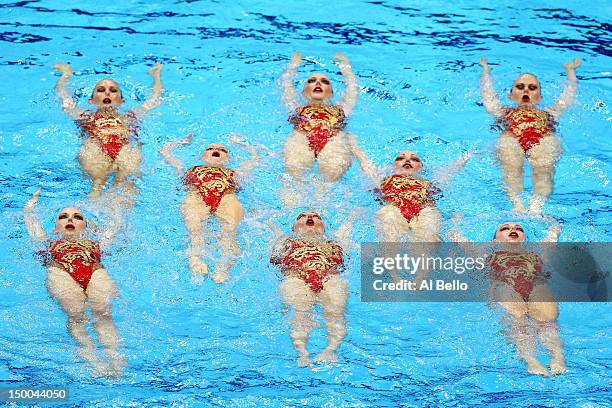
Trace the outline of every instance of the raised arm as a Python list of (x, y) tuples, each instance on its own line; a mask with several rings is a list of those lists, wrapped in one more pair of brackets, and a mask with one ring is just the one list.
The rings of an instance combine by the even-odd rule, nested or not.
[(446, 166), (438, 171), (432, 178), (443, 188), (449, 185), (451, 180), (455, 173), (456, 173), (463, 168), (473, 155), (471, 152), (467, 154), (462, 154), (457, 161)]
[(134, 113), (138, 116), (141, 116), (146, 114), (151, 110), (161, 105), (162, 101), (163, 84), (161, 80), (161, 72), (163, 65), (158, 62), (147, 72), (152, 76), (154, 81), (153, 83), (151, 96), (138, 108), (134, 109)]
[(353, 154), (357, 159), (363, 172), (377, 185), (384, 179), (383, 171), (377, 167), (369, 158), (365, 152), (358, 146), (357, 141), (355, 136), (351, 134), (347, 135), (350, 147)]
[(484, 105), (487, 112), (496, 117), (503, 116), (503, 109), (494, 89), (493, 84), (492, 78), (490, 74), (490, 68), (485, 58), (481, 58), (479, 63), (483, 69), (481, 76), (481, 93)]
[(184, 171), (185, 167), (183, 163), (172, 155), (172, 150), (179, 145), (187, 145), (191, 143), (195, 134), (189, 133), (188, 135), (180, 139), (173, 141), (167, 142), (160, 150), (160, 154), (168, 164), (172, 165), (177, 171), (181, 175)]
[(339, 61), (338, 66), (342, 74), (346, 87), (345, 91), (340, 102), (340, 104), (343, 109), (346, 116), (349, 116), (352, 112), (357, 101), (359, 90), (356, 77), (352, 70), (352, 66), (348, 58), (344, 55), (338, 52), (335, 56), (338, 61)]
[(293, 55), (285, 71), (279, 79), (284, 91), (282, 97), (282, 101), (289, 111), (293, 111), (299, 107), (299, 97), (293, 82), (298, 69), (302, 62), (302, 52), (295, 52)]
[(254, 146), (251, 145), (243, 140), (237, 135), (233, 135), (230, 139), (232, 143), (244, 146), (248, 150), (251, 155), (250, 159), (244, 161), (236, 170), (237, 175), (243, 178), (248, 176), (252, 171), (258, 164), (260, 159)]
[(28, 232), (31, 237), (34, 241), (49, 241), (48, 237), (44, 229), (37, 216), (33, 212), (34, 208), (38, 201), (40, 194), (41, 190), (40, 188), (35, 191), (23, 208), (24, 216), (24, 221)]
[(75, 101), (68, 92), (67, 87), (67, 81), (73, 74), (73, 70), (71, 66), (65, 63), (58, 63), (53, 66), (61, 75), (55, 86), (55, 91), (62, 102), (62, 107), (63, 111), (74, 119), (78, 119), (85, 110), (79, 107)]
[(351, 251), (352, 242), (350, 238), (352, 231), (352, 227), (356, 219), (363, 216), (364, 210), (360, 208), (361, 209), (353, 209), (350, 213), (347, 221), (338, 228), (335, 233), (334, 237), (336, 241), (342, 248), (345, 254)]
[(577, 78), (575, 74), (575, 69), (580, 66), (581, 60), (577, 58), (570, 63), (563, 64), (567, 77), (567, 81), (564, 88), (557, 101), (553, 106), (546, 110), (553, 115), (555, 119), (558, 119), (563, 113), (574, 101), (577, 90)]

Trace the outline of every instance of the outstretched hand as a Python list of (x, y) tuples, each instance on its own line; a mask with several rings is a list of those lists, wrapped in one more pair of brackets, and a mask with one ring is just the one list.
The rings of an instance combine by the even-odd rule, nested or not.
[(32, 195), (26, 204), (24, 205), (23, 210), (26, 211), (32, 211), (39, 199), (42, 188), (38, 188)]
[(483, 57), (481, 57), (479, 63), (479, 65), (481, 65), (483, 69), (483, 73), (488, 74), (490, 71), (491, 70), (489, 65), (488, 64), (487, 60)]
[(151, 76), (155, 78), (159, 78), (161, 74), (161, 71), (163, 66), (164, 65), (159, 62), (156, 62), (155, 64), (148, 72)]
[(61, 73), (63, 77), (69, 77), (73, 75), (73, 69), (69, 64), (63, 63), (58, 63), (53, 65), (53, 66), (57, 71)]
[(190, 144), (195, 136), (195, 134), (193, 133), (189, 133), (189, 134), (182, 138), (178, 140), (177, 139), (177, 144), (184, 144), (182, 145)]
[(349, 65), (350, 67), (350, 62), (349, 58), (345, 55), (339, 52), (336, 52), (335, 57), (339, 62), (340, 64)]
[(298, 66), (302, 63), (302, 53), (300, 52), (295, 52), (292, 56), (290, 62), (291, 65)]
[(245, 141), (246, 137), (242, 135), (238, 134), (233, 134), (229, 137), (229, 141), (232, 143), (241, 145), (245, 146), (249, 144)]
[(573, 71), (581, 65), (581, 61), (579, 58), (575, 58), (571, 63), (567, 63), (563, 64), (563, 68), (564, 67), (566, 71), (569, 70)]

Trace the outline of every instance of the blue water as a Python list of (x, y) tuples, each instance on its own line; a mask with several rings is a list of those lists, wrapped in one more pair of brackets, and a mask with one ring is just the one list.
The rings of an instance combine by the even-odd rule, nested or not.
[[(489, 130), (491, 120), (480, 102), (478, 58), (485, 55), (491, 63), (497, 91), (503, 96), (519, 72), (535, 72), (541, 80), (545, 105), (553, 103), (564, 82), (562, 63), (580, 57), (578, 100), (558, 124), (565, 152), (557, 166), (556, 189), (544, 211), (563, 221), (562, 241), (610, 241), (610, 140), (611, 60), (610, 10), (608, 2), (544, 1), (533, 7), (514, 2), (430, 1), (417, 5), (402, 1), (324, 2), (195, 2), (189, 1), (104, 3), (25, 1), (0, 5), (0, 132), (2, 219), (0, 265), (0, 386), (68, 386), (71, 405), (262, 406), (566, 406), (595, 407), (612, 405), (612, 354), (610, 304), (562, 304), (559, 318), (569, 374), (549, 379), (529, 375), (501, 334), (498, 316), (484, 304), (375, 304), (359, 302), (359, 253), (353, 250), (346, 277), (349, 281), (348, 333), (337, 365), (298, 370), (288, 334), (288, 319), (277, 293), (279, 277), (267, 261), (271, 235), (261, 224), (273, 209), (281, 209), (276, 198), (282, 166), (278, 153), (289, 130), (277, 80), (293, 51), (302, 51), (308, 59), (297, 80), (316, 70), (329, 72), (339, 95), (342, 82), (331, 58), (337, 50), (350, 56), (361, 88), (359, 102), (348, 126), (378, 165), (390, 163), (397, 151), (407, 148), (418, 152), (431, 172), (469, 150), (492, 151), (496, 134)], [(122, 86), (127, 110), (147, 98), (151, 81), (146, 71), (157, 60), (164, 62), (165, 103), (146, 118), (141, 133), (145, 160), (139, 186), (142, 196), (104, 264), (119, 285), (121, 296), (114, 304), (114, 314), (129, 364), (123, 378), (97, 378), (75, 357), (73, 341), (66, 332), (64, 314), (46, 292), (43, 267), (36, 261), (19, 210), (39, 185), (45, 187), (38, 211), (49, 230), (57, 209), (75, 202), (95, 217), (97, 209), (83, 200), (89, 188), (75, 160), (80, 144), (74, 124), (61, 111), (52, 89), (57, 77), (51, 66), (58, 61), (70, 62), (77, 72), (69, 82), (82, 107), (97, 80), (110, 75)], [(204, 145), (236, 132), (269, 149), (263, 162), (239, 193), (249, 216), (239, 231), (245, 252), (225, 285), (191, 283), (184, 255), (187, 239), (178, 209), (182, 194), (180, 181), (157, 153), (163, 143), (192, 131), (198, 135), (191, 147), (176, 152), (188, 165), (195, 164)], [(485, 154), (458, 174), (438, 205), (446, 217), (461, 211), (469, 221), (460, 226), (471, 240), (488, 240), (495, 225), (507, 217), (508, 202), (500, 186), (500, 173), (491, 154)], [(379, 206), (355, 165), (342, 181), (325, 217), (332, 230), (340, 224), (350, 206), (367, 208), (352, 237), (357, 243), (376, 240), (371, 218)], [(324, 344), (324, 329), (312, 332), (310, 350), (319, 350)], [(542, 238), (543, 223), (526, 220), (532, 239)], [(286, 230), (295, 213), (280, 220)], [(237, 149), (237, 159), (247, 158), (247, 152)]]

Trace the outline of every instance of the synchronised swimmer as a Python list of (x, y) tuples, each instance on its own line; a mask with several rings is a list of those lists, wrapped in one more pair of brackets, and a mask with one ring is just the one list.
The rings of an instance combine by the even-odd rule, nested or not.
[[(381, 243), (431, 244), (414, 257), (396, 255), (389, 246), (374, 262), (373, 274), (393, 276), (393, 282), (375, 281), (374, 290), (469, 290), (466, 283), (429, 280), (431, 250), (441, 241), (444, 221), (435, 203), (451, 186), (451, 180), (468, 162), (473, 154), (464, 154), (430, 177), (423, 176), (422, 155), (396, 145), (397, 156), (377, 159), (390, 162), (390, 173), (377, 165), (359, 145), (357, 136), (347, 131), (348, 119), (356, 106), (359, 89), (353, 66), (347, 56), (336, 52), (335, 59), (345, 84), (345, 92), (335, 103), (331, 79), (321, 72), (309, 73), (299, 96), (293, 81), (303, 61), (300, 52), (293, 54), (280, 80), (292, 130), (283, 145), (284, 175), (280, 192), (283, 216), (294, 221), (289, 235), (274, 227), (277, 239), (271, 245), (270, 261), (281, 270), (280, 299), (294, 310), (289, 332), (299, 366), (336, 363), (340, 347), (346, 335), (347, 280), (343, 278), (353, 222), (358, 218), (355, 210), (333, 236), (327, 233), (323, 219), (331, 186), (344, 186), (343, 178), (355, 157), (382, 204), (371, 223), (376, 227)], [(119, 84), (108, 77), (96, 83), (88, 102), (95, 107), (89, 111), (79, 107), (66, 88), (73, 71), (69, 65), (60, 62), (53, 67), (61, 74), (55, 88), (65, 112), (74, 120), (84, 139), (77, 159), (92, 185), (88, 198), (106, 206), (112, 225), (102, 231), (91, 228), (93, 221), (77, 208), (65, 207), (55, 219), (54, 238), (49, 238), (34, 213), (40, 194), (38, 189), (24, 206), (24, 222), (33, 241), (45, 243), (44, 255), (48, 291), (67, 315), (69, 333), (79, 345), (79, 355), (104, 375), (120, 375), (126, 363), (119, 351), (120, 338), (112, 318), (111, 303), (118, 293), (116, 284), (100, 262), (121, 224), (124, 214), (132, 209), (138, 197), (134, 178), (139, 175), (142, 158), (138, 129), (144, 116), (162, 103), (161, 63), (157, 63), (148, 71), (153, 79), (151, 95), (141, 106), (126, 112), (118, 111), (124, 102)], [(494, 91), (488, 62), (482, 57), (481, 89), (485, 109), (495, 117), (495, 127), (501, 131), (496, 150), (501, 166), (501, 179), (513, 210), (539, 216), (553, 188), (553, 174), (562, 150), (556, 134), (557, 120), (571, 104), (577, 90), (576, 70), (580, 65), (578, 58), (564, 66), (568, 78), (565, 88), (555, 105), (541, 110), (537, 105), (542, 101), (538, 77), (527, 72), (516, 78), (508, 96), (515, 106), (502, 106)], [(214, 234), (208, 223), (214, 217), (222, 224), (216, 238), (219, 256), (213, 262), (212, 281), (221, 284), (228, 281), (237, 258), (243, 253), (238, 242), (238, 228), (245, 216), (238, 190), (261, 160), (246, 136), (231, 136), (232, 147), (216, 142), (206, 144), (200, 158), (203, 163), (187, 167), (172, 154), (177, 147), (192, 145), (194, 134), (165, 143), (159, 154), (176, 170), (186, 190), (180, 210), (189, 238), (186, 263), (195, 281), (203, 281), (210, 271), (206, 249)], [(523, 249), (526, 236), (521, 225), (510, 220), (497, 227), (493, 239), (498, 248), (472, 257), (472, 264), (459, 267), (490, 271), (491, 301), (504, 309), (503, 320), (509, 326), (508, 341), (516, 347), (517, 353), (531, 374), (548, 376), (566, 372), (562, 343), (558, 335), (558, 306), (548, 288), (542, 270), (543, 259)], [(313, 327), (313, 306), (321, 305), (328, 335), (326, 347), (312, 361), (308, 347), (309, 334)], [(320, 211), (295, 211), (307, 200), (308, 172), (316, 163), (315, 200)], [(93, 311), (95, 332), (107, 358), (103, 362), (96, 357), (96, 345), (85, 324), (87, 306)], [(532, 167), (533, 191), (527, 207), (522, 199), (525, 159)], [(234, 168), (226, 167), (237, 145), (247, 150), (251, 157)], [(545, 242), (557, 242), (561, 227), (557, 220), (544, 216), (552, 224)], [(535, 353), (538, 339), (551, 356), (547, 368), (539, 361)], [(447, 238), (460, 244), (467, 241), (455, 227)], [(398, 278), (401, 271), (413, 275), (411, 280)], [(112, 188), (106, 188), (108, 180), (114, 176)], [(450, 258), (454, 270), (458, 264)]]

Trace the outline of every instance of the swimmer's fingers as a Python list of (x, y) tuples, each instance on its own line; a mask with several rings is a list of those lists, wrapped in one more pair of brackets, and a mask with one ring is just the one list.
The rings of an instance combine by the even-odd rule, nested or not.
[(184, 137), (176, 141), (178, 142), (175, 143), (180, 144), (190, 144), (195, 136), (195, 134), (193, 133), (189, 133)]
[(249, 144), (245, 141), (246, 137), (244, 135), (236, 134), (231, 134), (229, 138), (229, 141), (232, 143), (241, 145), (245, 146), (249, 146)]
[(491, 72), (490, 71), (490, 68), (487, 61), (484, 57), (481, 57), (479, 63), (482, 67), (484, 72), (487, 73)]
[(339, 62), (343, 64), (350, 65), (350, 61), (349, 58), (345, 55), (339, 52), (336, 52), (335, 57)]
[(53, 66), (56, 70), (62, 74), (62, 76), (68, 77), (72, 76), (73, 72), (73, 68), (68, 64), (64, 63), (58, 63), (53, 65)]
[(161, 71), (164, 65), (159, 62), (156, 62), (154, 66), (148, 71), (150, 75), (154, 77), (158, 77), (161, 75)]
[(291, 59), (290, 64), (294, 66), (299, 66), (302, 62), (302, 53), (300, 52), (296, 52), (292, 55)]
[(24, 205), (23, 210), (26, 211), (32, 211), (37, 202), (38, 202), (42, 188), (39, 187), (32, 195), (26, 204)]
[(581, 64), (581, 60), (578, 58), (576, 58), (570, 63), (563, 64), (563, 67), (567, 70), (572, 70), (572, 71), (579, 67)]

